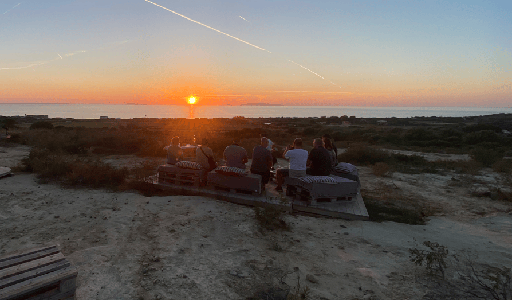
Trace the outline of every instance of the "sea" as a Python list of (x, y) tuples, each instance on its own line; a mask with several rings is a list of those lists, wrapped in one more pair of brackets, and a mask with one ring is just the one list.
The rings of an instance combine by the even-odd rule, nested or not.
[(47, 115), (51, 118), (97, 119), (101, 116), (124, 119), (139, 118), (231, 118), (237, 116), (242, 116), (248, 118), (278, 118), (283, 117), (288, 118), (293, 117), (304, 118), (309, 117), (354, 116), (358, 118), (386, 118), (395, 117), (399, 118), (422, 117), (455, 117), (476, 116), (506, 113), (512, 113), (512, 108), (486, 107), (370, 107), (348, 106), (188, 106), (166, 105), (118, 105), (96, 104), (12, 104), (0, 103), (0, 116)]

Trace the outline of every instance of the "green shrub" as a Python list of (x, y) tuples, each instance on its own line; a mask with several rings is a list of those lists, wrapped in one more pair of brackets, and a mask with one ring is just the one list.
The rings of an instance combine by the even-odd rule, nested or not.
[(485, 147), (478, 147), (470, 151), (470, 154), (471, 158), (487, 167), (491, 167), (496, 161), (500, 160), (503, 156), (503, 154), (496, 150)]
[(345, 162), (362, 165), (373, 165), (379, 162), (385, 162), (389, 160), (389, 155), (387, 152), (364, 145), (356, 145), (349, 148), (343, 153), (338, 156), (338, 161)]
[(263, 208), (257, 207), (254, 208), (255, 218), (260, 229), (260, 231), (269, 230), (267, 231), (272, 231), (280, 229), (281, 230), (289, 230), (289, 227), (283, 219), (283, 211), (278, 209), (271, 206), (268, 206)]
[(30, 129), (53, 129), (53, 127), (54, 127), (52, 123), (47, 121), (37, 121), (39, 122), (32, 123), (29, 128)]

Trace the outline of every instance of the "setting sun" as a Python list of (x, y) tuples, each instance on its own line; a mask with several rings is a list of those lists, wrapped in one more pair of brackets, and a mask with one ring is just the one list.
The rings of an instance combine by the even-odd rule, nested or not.
[(196, 102), (196, 97), (192, 96), (188, 98), (188, 103), (191, 104), (195, 104)]

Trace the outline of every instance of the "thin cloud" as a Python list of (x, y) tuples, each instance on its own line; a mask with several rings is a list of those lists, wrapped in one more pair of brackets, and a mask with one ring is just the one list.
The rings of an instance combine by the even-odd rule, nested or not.
[(8, 12), (22, 4), (23, 3), (19, 3), (17, 4), (13, 7), (10, 9), (9, 9), (2, 14), (4, 15), (8, 13)]
[[(47, 64), (51, 63), (57, 60), (62, 60), (69, 57), (79, 54), (89, 52), (88, 50), (78, 50), (80, 51), (76, 51), (69, 53), (68, 53), (61, 55), (58, 53), (56, 54), (60, 57), (52, 60), (35, 62), (29, 63), (28, 65), (17, 67), (1, 67), (0, 70), (18, 70), (30, 68)], [(115, 42), (111, 45), (107, 47), (102, 47), (94, 49), (95, 50), (101, 50), (113, 47), (113, 46), (120, 45), (130, 42), (132, 40), (124, 40), (126, 41)]]
[(352, 92), (327, 92), (309, 91), (269, 91), (267, 92), (276, 93), (308, 93), (325, 94), (352, 94)]
[(176, 12), (172, 10), (153, 2), (148, 0), (145, 0), (145, 1), (154, 5), (170, 12), (188, 20), (212, 30), (222, 34), (253, 47), (266, 52), (271, 53), (271, 52), (263, 48), (236, 37), (207, 25), (192, 19), (186, 16)]
[(245, 17), (240, 16), (239, 15), (240, 18), (247, 22), (250, 22), (248, 21), (244, 18)]

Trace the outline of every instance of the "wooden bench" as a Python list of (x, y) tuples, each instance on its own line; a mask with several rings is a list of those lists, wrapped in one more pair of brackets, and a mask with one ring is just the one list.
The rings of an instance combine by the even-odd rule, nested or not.
[(77, 269), (68, 262), (57, 246), (49, 246), (11, 254), (0, 258), (0, 300), (19, 300), (23, 299), (32, 300), (68, 300), (75, 299)]
[(354, 181), (345, 178), (337, 177), (336, 178), (339, 182), (335, 184), (327, 183), (307, 183), (297, 178), (286, 177), (284, 183), (286, 186), (286, 195), (294, 197), (298, 200), (303, 200), (305, 199), (312, 204), (316, 204), (318, 200), (324, 200), (328, 202), (345, 201), (350, 201), (356, 197), (358, 192), (358, 183)]
[(261, 194), (261, 183), (262, 179), (261, 175), (255, 174), (249, 174), (246, 176), (241, 177), (235, 176), (229, 176), (217, 173), (214, 171), (208, 173), (207, 178), (208, 186), (217, 189), (226, 190), (233, 193), (258, 194)]
[(159, 181), (161, 183), (169, 183), (179, 185), (186, 185), (201, 186), (206, 184), (206, 178), (207, 170), (201, 169), (202, 170), (186, 169), (180, 168), (173, 165), (163, 165), (158, 167)]

